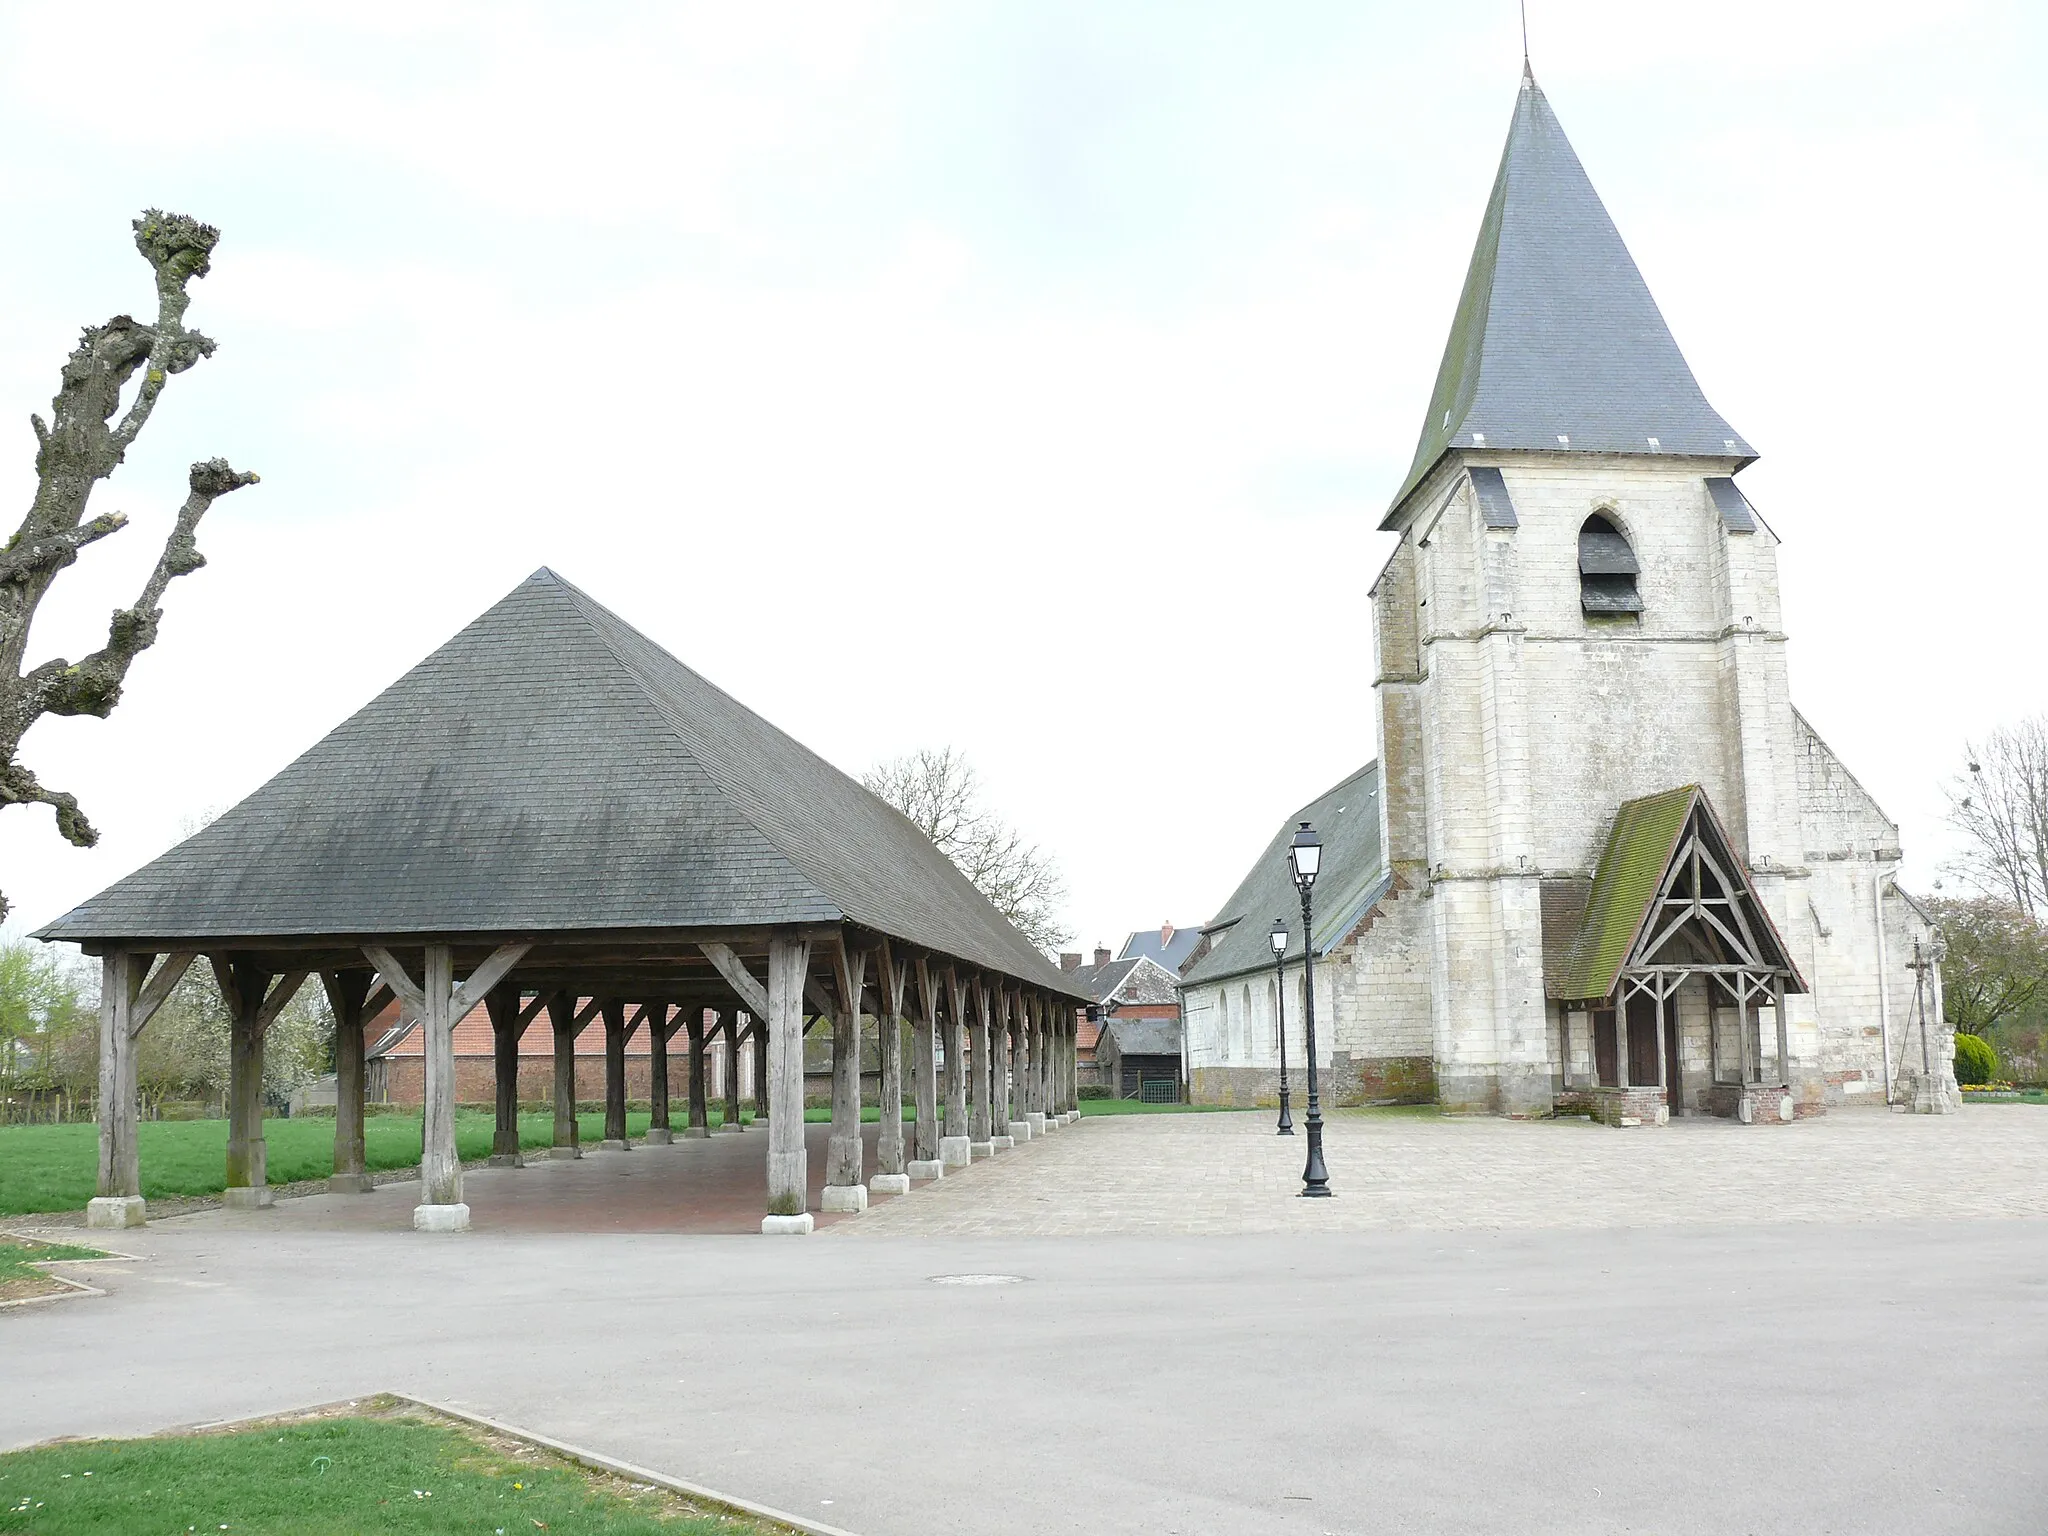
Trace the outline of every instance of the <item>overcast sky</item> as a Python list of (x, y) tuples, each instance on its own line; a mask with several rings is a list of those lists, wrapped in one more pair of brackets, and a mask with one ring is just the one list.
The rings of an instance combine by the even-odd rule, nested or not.
[[(162, 852), (192, 817), (242, 797), (542, 563), (551, 566), (848, 773), (915, 746), (954, 744), (980, 766), (995, 805), (1058, 856), (1080, 944), (1212, 915), (1281, 817), (1373, 755), (1367, 586), (1388, 549), (1375, 524), (1409, 460), (1513, 104), (1521, 52), (1513, 0), (1480, 3), (513, 5), (13, 5), (0, 14), (0, 445), (9, 529), (33, 490), (30, 410), (44, 410), (79, 326), (151, 302), (127, 221), (150, 204), (202, 216), (224, 235), (190, 316), (221, 351), (171, 387), (135, 453), (93, 503), (136, 524), (88, 553), (42, 610), (31, 658), (90, 650), (153, 560), (193, 459), (223, 453), (264, 482), (217, 505), (200, 530), (209, 567), (171, 588), (163, 632), (110, 721), (44, 721), (23, 749), (44, 782), (76, 792), (104, 835), (91, 853), (61, 843), (45, 810), (0, 815), (0, 885), (33, 925)], [(1947, 847), (1939, 788), (1967, 737), (2048, 706), (2036, 638), (2047, 547), (2037, 457), (2048, 395), (2039, 271), (2048, 234), (2048, 8), (2013, 3), (1532, 0), (1534, 67), (1710, 398), (1763, 455), (1741, 483), (1779, 533), (1795, 700), (1897, 820), (1923, 889)]]

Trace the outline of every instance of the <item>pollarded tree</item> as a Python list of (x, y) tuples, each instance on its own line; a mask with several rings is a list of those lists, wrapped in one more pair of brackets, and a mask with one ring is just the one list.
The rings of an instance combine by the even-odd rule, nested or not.
[(0, 808), (37, 803), (52, 806), (60, 834), (76, 846), (91, 846), (98, 837), (71, 794), (44, 787), (17, 758), (22, 737), (41, 716), (107, 716), (119, 700), (128, 666), (156, 640), (162, 598), (170, 581), (205, 564), (195, 545), (195, 528), (215, 499), (258, 480), (217, 458), (191, 465), (188, 497), (135, 605), (113, 613), (106, 645), (75, 662), (56, 657), (24, 670), (29, 634), (38, 606), (59, 574), (77, 560), (80, 549), (125, 527), (121, 513), (86, 516), (93, 489), (112, 474), (147, 422), (168, 380), (214, 352), (215, 342), (184, 324), (190, 282), (206, 275), (219, 231), (186, 216), (149, 210), (133, 223), (137, 248), (155, 273), (158, 312), (152, 325), (123, 314), (86, 329), (62, 369), (50, 421), (31, 416), (38, 443), (36, 494), (23, 523), (0, 551)]

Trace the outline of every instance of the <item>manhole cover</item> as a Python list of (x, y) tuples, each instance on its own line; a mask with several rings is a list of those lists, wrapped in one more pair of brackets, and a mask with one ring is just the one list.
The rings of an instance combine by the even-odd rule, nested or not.
[(1023, 1283), (1024, 1277), (1006, 1274), (970, 1274), (952, 1274), (930, 1277), (932, 1283), (944, 1285), (973, 1286), (984, 1286)]

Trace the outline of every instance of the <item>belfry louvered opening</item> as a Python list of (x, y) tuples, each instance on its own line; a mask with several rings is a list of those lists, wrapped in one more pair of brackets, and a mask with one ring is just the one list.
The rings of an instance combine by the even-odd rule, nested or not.
[(1579, 563), (1583, 612), (1590, 616), (1638, 614), (1644, 609), (1637, 584), (1640, 566), (1627, 539), (1608, 517), (1595, 513), (1583, 523), (1579, 537)]

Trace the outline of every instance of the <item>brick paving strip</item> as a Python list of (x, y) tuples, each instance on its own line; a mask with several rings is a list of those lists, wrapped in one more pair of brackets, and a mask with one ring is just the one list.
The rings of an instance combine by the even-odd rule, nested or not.
[(1228, 1235), (1327, 1231), (1656, 1227), (1683, 1225), (2048, 1217), (2048, 1107), (1986, 1104), (1950, 1117), (1916, 1117), (1858, 1108), (1780, 1127), (1685, 1119), (1667, 1127), (1617, 1131), (1579, 1121), (1517, 1121), (1337, 1112), (1327, 1123), (1325, 1145), (1336, 1200), (1297, 1199), (1306, 1139), (1276, 1137), (1267, 1112), (1087, 1118), (1053, 1136), (913, 1189), (819, 1235), (839, 1239), (898, 1236)]

